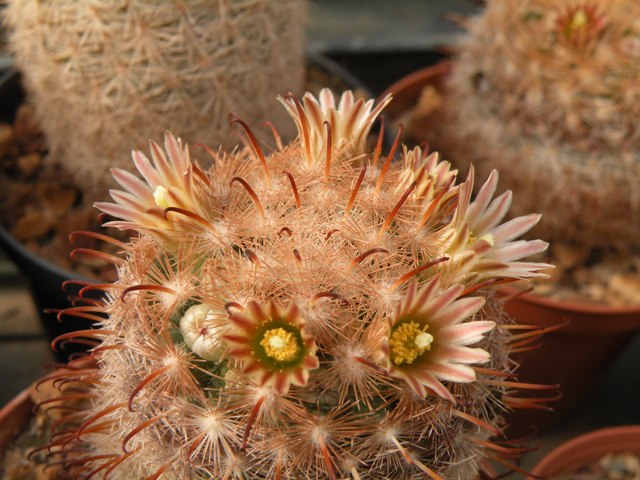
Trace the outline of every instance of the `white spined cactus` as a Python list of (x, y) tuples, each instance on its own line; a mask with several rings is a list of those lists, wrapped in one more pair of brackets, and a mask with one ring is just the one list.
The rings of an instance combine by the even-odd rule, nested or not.
[(9, 0), (3, 15), (9, 31), (9, 45), (23, 78), (27, 93), (51, 148), (50, 160), (62, 163), (80, 186), (103, 193), (110, 184), (109, 167), (131, 167), (127, 159), (131, 148), (144, 148), (149, 138), (158, 138), (166, 128), (194, 143), (205, 142), (215, 149), (220, 144), (231, 147), (238, 141), (229, 132), (227, 115), (232, 112), (257, 125), (272, 118), (277, 108), (276, 95), (302, 91), (304, 81), (306, 0), (150, 1)]
[[(50, 462), (61, 462), (70, 478), (108, 473), (109, 478), (368, 479), (475, 478), (480, 469), (490, 472), (489, 459), (509, 446), (492, 443), (504, 422), (501, 416), (508, 407), (540, 406), (541, 400), (517, 394), (519, 387), (548, 388), (517, 383), (509, 354), (525, 346), (537, 332), (514, 330), (494, 297), (494, 285), (508, 281), (539, 276), (548, 265), (521, 260), (546, 248), (545, 242), (516, 240), (539, 219), (534, 215), (502, 223), (511, 198), (509, 192), (495, 197), (497, 174), (488, 181), (475, 199), (471, 199), (472, 179), (456, 184), (457, 172), (435, 155), (425, 156), (420, 149), (405, 149), (399, 162), (362, 142), (381, 109), (370, 102), (350, 102), (350, 91), (338, 102), (325, 90), (322, 103), (307, 95), (302, 103), (293, 97), (283, 100), (301, 128), (297, 141), (266, 155), (256, 143), (238, 152), (218, 154), (207, 172), (190, 163), (187, 148), (170, 134), (165, 135), (165, 153), (152, 143), (153, 160), (134, 153), (142, 179), (114, 171), (124, 190), (111, 192), (116, 203), (98, 203), (100, 210), (119, 218), (112, 225), (140, 232), (114, 261), (120, 274), (103, 305), (74, 308), (72, 313), (99, 317), (102, 327), (64, 337), (101, 340), (87, 359), (77, 360), (50, 375), (62, 394), (47, 404), (62, 404), (82, 392), (84, 407), (57, 424), (48, 448)], [(157, 200), (158, 186), (162, 186), (162, 202)], [(345, 124), (336, 119), (359, 118)]]
[(514, 198), (512, 213), (523, 216), (533, 210), (542, 213), (544, 219), (534, 232), (553, 242), (566, 242), (582, 249), (615, 249), (625, 252), (634, 251), (640, 239), (640, 106), (640, 3), (632, 0), (577, 1), (573, 0), (488, 0), (484, 10), (466, 23), (469, 32), (461, 37), (443, 102), (446, 118), (434, 125), (436, 144), (462, 165), (474, 164), (481, 178), (486, 178), (494, 168), (499, 170), (506, 187), (519, 194)]

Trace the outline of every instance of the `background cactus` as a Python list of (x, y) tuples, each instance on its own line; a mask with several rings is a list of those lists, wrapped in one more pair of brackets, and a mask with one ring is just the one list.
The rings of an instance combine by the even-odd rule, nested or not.
[(569, 0), (524, 0), (510, 1), (488, 0), (485, 11), (468, 21), (468, 34), (464, 36), (457, 52), (445, 104), (449, 118), (439, 135), (447, 142), (441, 146), (452, 159), (474, 163), (483, 178), (494, 168), (499, 169), (507, 187), (518, 193), (513, 206), (515, 215), (534, 210), (543, 213), (543, 219), (536, 233), (550, 240), (558, 240), (589, 248), (614, 246), (625, 251), (631, 249), (640, 239), (640, 94), (640, 4), (632, 0), (581, 1)]
[[(106, 287), (109, 299), (59, 312), (95, 319), (99, 328), (65, 335), (57, 341), (100, 341), (88, 357), (74, 360), (47, 377), (62, 393), (40, 407), (66, 413), (55, 422), (51, 443), (39, 451), (73, 479), (109, 474), (109, 478), (239, 478), (256, 479), (345, 478), (362, 479), (473, 478), (497, 452), (510, 449), (491, 442), (502, 426), (501, 416), (508, 407), (540, 406), (541, 400), (517, 393), (521, 385), (512, 376), (510, 354), (526, 347), (540, 333), (511, 325), (494, 296), (493, 287), (501, 282), (538, 276), (548, 265), (520, 260), (545, 250), (546, 242), (516, 240), (540, 219), (533, 214), (501, 223), (512, 201), (508, 191), (496, 196), (497, 174), (492, 174), (472, 202), (473, 174), (458, 184), (457, 172), (435, 155), (405, 148), (398, 162), (362, 141), (389, 98), (375, 106), (344, 93), (337, 106), (332, 94), (325, 89), (317, 99), (307, 94), (301, 102), (292, 96), (281, 100), (299, 128), (298, 140), (266, 156), (253, 140), (241, 152), (214, 154), (214, 165), (206, 172), (190, 160), (187, 147), (167, 132), (164, 150), (152, 142), (150, 158), (137, 151), (132, 156), (142, 178), (116, 168), (114, 175), (124, 190), (111, 192), (115, 203), (98, 203), (99, 209), (118, 219), (109, 224), (141, 233), (127, 244), (113, 241), (123, 252), (113, 259), (120, 280)], [(76, 408), (63, 410), (70, 400)]]
[(205, 142), (213, 147), (223, 142), (228, 148), (234, 140), (228, 133), (227, 114), (232, 112), (259, 125), (276, 106), (275, 95), (302, 91), (304, 72), (304, 24), (307, 2), (303, 0), (236, 0), (213, 2), (205, 0), (132, 2), (127, 0), (81, 2), (65, 0), (42, 2), (27, 0), (9, 0), (4, 17), (11, 31), (10, 44), (17, 67), (21, 70), (28, 95), (50, 144), (52, 160), (61, 162), (78, 183), (102, 193), (110, 179), (108, 167), (129, 165), (126, 160), (132, 147), (143, 148), (149, 138), (159, 138), (166, 127), (194, 142)]

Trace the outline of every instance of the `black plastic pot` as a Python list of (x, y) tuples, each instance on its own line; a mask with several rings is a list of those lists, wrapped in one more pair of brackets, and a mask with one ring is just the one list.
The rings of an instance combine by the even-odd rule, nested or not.
[[(65, 315), (63, 321), (58, 321), (56, 313), (48, 313), (47, 309), (55, 308), (63, 309), (71, 306), (71, 299), (77, 296), (80, 287), (76, 285), (68, 285), (65, 292), (62, 287), (63, 282), (70, 280), (80, 280), (91, 281), (73, 272), (60, 267), (31, 251), (13, 237), (4, 227), (0, 224), (0, 246), (10, 260), (14, 262), (18, 269), (27, 279), (35, 304), (40, 316), (47, 337), (51, 340), (65, 333), (76, 330), (92, 328), (93, 322), (86, 319)], [(8, 71), (0, 79), (0, 97), (2, 101), (0, 108), (0, 120), (6, 122), (12, 122), (18, 107), (24, 98), (20, 74), (14, 71)], [(64, 348), (56, 351), (57, 360), (66, 361), (72, 353), (83, 351), (84, 346), (73, 344), (67, 344)]]

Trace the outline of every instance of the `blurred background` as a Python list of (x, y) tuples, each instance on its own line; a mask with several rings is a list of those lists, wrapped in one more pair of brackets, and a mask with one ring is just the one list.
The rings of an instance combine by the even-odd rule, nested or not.
[[(445, 45), (453, 44), (460, 31), (451, 20), (453, 16), (471, 14), (479, 8), (478, 2), (459, 0), (402, 0), (392, 2), (388, 0), (314, 0), (308, 28), (309, 50), (323, 53), (345, 67), (358, 78), (376, 95), (400, 78), (411, 72), (436, 62), (446, 54)], [(25, 281), (0, 251), (0, 404), (4, 404), (16, 394), (40, 376), (46, 365), (54, 361)], [(568, 437), (600, 427), (640, 422), (640, 339), (636, 338), (626, 349), (580, 407), (565, 421), (539, 436), (540, 450), (524, 456), (523, 467), (528, 468), (544, 453)], [(11, 68), (11, 59), (3, 53), (0, 57), (0, 70), (5, 71)]]

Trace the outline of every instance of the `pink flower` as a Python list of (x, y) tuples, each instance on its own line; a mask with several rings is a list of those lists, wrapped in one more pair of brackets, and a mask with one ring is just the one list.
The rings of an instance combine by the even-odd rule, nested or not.
[(336, 101), (331, 90), (323, 88), (316, 99), (310, 92), (305, 94), (301, 103), (292, 97), (278, 99), (286, 108), (295, 122), (300, 136), (307, 148), (305, 152), (307, 163), (312, 164), (324, 161), (323, 149), (326, 152), (327, 138), (327, 129), (325, 122), (330, 126), (331, 134), (331, 144), (333, 148), (347, 147), (354, 157), (366, 153), (366, 140), (374, 121), (387, 104), (391, 101), (391, 96), (387, 96), (374, 107), (374, 100), (355, 99), (352, 91), (348, 90), (343, 93), (336, 109)]
[(473, 189), (474, 170), (471, 166), (467, 180), (460, 187), (458, 205), (451, 223), (444, 231), (446, 254), (451, 260), (447, 263), (459, 271), (457, 280), (466, 284), (475, 283), (487, 278), (494, 277), (521, 279), (544, 276), (542, 271), (553, 267), (547, 263), (520, 261), (525, 258), (544, 252), (549, 244), (541, 240), (514, 240), (529, 231), (540, 219), (539, 213), (520, 217), (501, 223), (508, 212), (512, 202), (512, 191), (506, 191), (494, 198), (498, 180), (498, 173), (494, 169), (471, 203), (471, 196)]
[(479, 341), (485, 333), (493, 329), (496, 323), (492, 321), (469, 321), (482, 307), (485, 301), (483, 297), (458, 298), (464, 290), (463, 286), (457, 285), (441, 291), (440, 278), (436, 276), (419, 289), (416, 282), (412, 283), (394, 319), (389, 322), (388, 336), (382, 346), (387, 369), (390, 375), (405, 380), (414, 391), (422, 397), (426, 396), (429, 390), (446, 399), (455, 402), (454, 398), (442, 381), (465, 383), (476, 380), (476, 374), (470, 364), (487, 362), (491, 355), (485, 350), (468, 346)]
[(104, 225), (122, 229), (145, 230), (165, 240), (173, 233), (188, 230), (194, 225), (194, 219), (183, 214), (175, 213), (167, 215), (169, 209), (180, 210), (206, 220), (209, 211), (207, 202), (209, 185), (207, 178), (197, 165), (190, 161), (188, 148), (166, 131), (165, 136), (166, 155), (155, 142), (150, 142), (151, 161), (140, 151), (132, 152), (133, 161), (142, 179), (122, 169), (113, 169), (112, 173), (115, 179), (125, 190), (110, 190), (111, 197), (116, 203), (98, 202), (94, 205), (103, 212), (118, 219)]
[(292, 383), (301, 386), (306, 385), (310, 370), (318, 368), (320, 360), (315, 356), (316, 345), (313, 339), (306, 333), (304, 322), (296, 305), (292, 303), (286, 310), (280, 308), (273, 301), (263, 304), (251, 300), (243, 311), (231, 314), (230, 320), (235, 328), (228, 334), (223, 337), (228, 343), (230, 356), (240, 361), (243, 366), (243, 373), (255, 378), (263, 386), (272, 385), (278, 393), (285, 394)]

